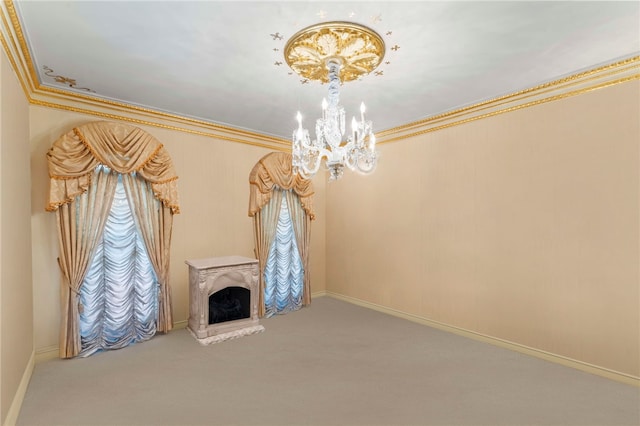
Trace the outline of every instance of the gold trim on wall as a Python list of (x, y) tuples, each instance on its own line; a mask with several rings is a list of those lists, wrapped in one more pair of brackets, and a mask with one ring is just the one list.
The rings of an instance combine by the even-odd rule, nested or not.
[[(66, 109), (83, 112), (94, 115), (100, 115), (94, 113), (92, 108), (103, 108), (106, 106), (109, 110), (131, 113), (141, 116), (146, 116), (156, 118), (185, 125), (192, 125), (213, 130), (222, 131), (240, 136), (249, 136), (267, 143), (282, 144), (288, 144), (288, 141), (272, 136), (249, 132), (231, 127), (214, 124), (204, 121), (159, 111), (144, 108), (108, 100), (102, 100), (80, 94), (74, 94), (55, 88), (49, 88), (48, 93), (34, 92), (34, 95), (39, 95), (47, 100), (40, 100), (32, 97), (32, 103), (37, 104), (53, 104), (52, 99), (57, 99), (61, 102), (69, 102), (69, 96), (72, 94), (75, 107), (67, 106), (63, 104), (56, 104), (57, 109)], [(83, 109), (77, 104), (86, 105), (87, 109)]]
[[(0, 33), (0, 40), (15, 73), (27, 99), (30, 99), (29, 93), (30, 92), (20, 71), (21, 69), (24, 70), (24, 66), (20, 67), (16, 61), (16, 56), (11, 52), (18, 52), (19, 50), (15, 43), (15, 38), (8, 32), (5, 37), (5, 31), (9, 32), (11, 28), (8, 24), (4, 8), (0, 7), (0, 14), (2, 22), (2, 27)], [(9, 41), (11, 42), (11, 46), (9, 45)], [(2, 3), (3, 6), (5, 3)]]
[[(423, 134), (445, 129), (451, 127), (494, 116), (522, 109), (565, 98), (590, 92), (599, 89), (631, 81), (640, 79), (640, 73), (636, 75), (602, 83), (586, 88), (556, 95), (540, 99), (491, 112), (482, 114), (441, 125), (423, 129), (410, 133), (394, 137), (393, 133), (389, 133), (389, 137), (383, 139), (384, 135), (380, 137), (381, 143), (386, 143), (395, 142)], [(412, 128), (411, 123), (401, 128)]]
[[(15, 8), (13, 0), (4, 0), (2, 4), (2, 30), (0, 40), (30, 104), (156, 127), (282, 151), (291, 151), (291, 142), (286, 139), (155, 110), (51, 87), (42, 86), (39, 82)], [(378, 144), (391, 143), (447, 128), (549, 102), (640, 79), (640, 55), (629, 58), (510, 94), (378, 132), (377, 136)]]
[[(26, 66), (25, 72), (30, 78), (28, 80), (30, 89), (33, 90), (38, 84), (37, 72), (33, 64), (23, 31), (18, 19), (13, 0), (5, 0), (4, 3), (12, 25), (15, 36), (18, 42), (18, 46), (13, 42), (15, 50), (19, 50), (26, 64), (20, 64)], [(3, 24), (5, 23), (5, 19), (3, 16)]]
[(234, 142), (286, 152), (291, 148), (288, 146), (279, 146), (242, 139), (221, 134), (216, 134), (184, 127), (173, 126), (161, 123), (150, 121), (124, 116), (79, 108), (42, 101), (33, 99), (31, 103), (35, 105), (55, 109), (59, 109), (71, 112), (82, 113), (109, 119), (123, 121), (137, 124), (161, 128), (169, 130), (178, 131), (227, 141)]
[[(444, 122), (448, 119), (463, 115), (470, 110), (477, 112), (508, 104), (515, 94), (511, 94), (488, 101), (434, 116), (398, 127), (380, 132), (379, 136), (392, 133), (393, 131), (404, 130), (408, 130), (413, 127), (419, 127), (426, 124), (434, 124), (440, 122)], [(570, 87), (574, 87), (589, 81), (593, 81), (607, 77), (611, 77), (635, 69), (640, 69), (640, 64), (633, 64), (627, 68), (622, 62), (620, 67), (609, 70), (609, 66), (605, 67), (602, 73), (594, 76), (589, 73), (589, 77), (578, 81), (574, 80), (568, 83), (563, 85), (563, 89)], [(555, 88), (546, 86), (538, 86), (539, 90), (532, 92), (531, 89), (526, 91), (522, 91), (523, 95), (518, 98), (519, 101), (536, 97), (546, 93), (551, 93)], [(584, 89), (585, 92), (590, 90)]]
[(616, 84), (640, 78), (640, 55), (616, 62), (526, 89), (496, 98), (480, 102), (469, 106), (433, 116), (376, 133), (378, 138), (387, 142), (405, 138), (451, 126), (468, 122), (542, 103), (588, 92), (596, 89), (610, 86), (612, 84), (599, 83), (573, 91), (551, 96), (544, 100), (540, 99), (535, 102), (530, 102), (496, 111), (469, 119), (457, 121), (445, 126), (435, 127), (413, 133), (409, 136), (397, 137), (393, 139), (385, 138), (408, 130), (425, 126), (485, 110), (502, 106), (515, 101), (521, 102), (530, 98), (550, 93), (560, 88), (565, 89), (627, 72), (632, 76), (612, 81)]

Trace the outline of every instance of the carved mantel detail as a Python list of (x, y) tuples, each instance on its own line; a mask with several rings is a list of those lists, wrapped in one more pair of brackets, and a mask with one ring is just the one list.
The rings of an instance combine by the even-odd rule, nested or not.
[[(203, 344), (215, 343), (249, 334), (253, 334), (264, 330), (259, 324), (258, 311), (258, 296), (259, 286), (258, 281), (259, 271), (258, 260), (237, 256), (224, 257), (190, 260), (184, 261), (189, 267), (189, 282), (190, 310), (188, 324), (188, 328), (198, 341)], [(250, 291), (250, 313), (249, 318), (209, 324), (209, 298), (212, 294), (229, 287), (238, 287), (245, 288)]]

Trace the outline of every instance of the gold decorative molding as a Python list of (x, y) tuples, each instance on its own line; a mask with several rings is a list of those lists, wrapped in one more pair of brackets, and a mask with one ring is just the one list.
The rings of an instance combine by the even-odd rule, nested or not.
[(90, 92), (95, 93), (95, 91), (89, 88), (83, 87), (77, 87), (76, 80), (71, 78), (55, 74), (54, 75), (54, 70), (44, 64), (43, 68), (46, 76), (51, 77), (57, 82), (68, 86), (68, 87), (80, 90), (84, 90)]
[(0, 41), (19, 81), (29, 104), (38, 106), (128, 122), (203, 136), (226, 141), (282, 151), (290, 151), (290, 142), (283, 138), (263, 134), (220, 124), (178, 115), (113, 100), (101, 98), (80, 92), (76, 92), (55, 87), (40, 85), (33, 62), (12, 0), (0, 1), (0, 14), (2, 26), (0, 33)]
[(320, 81), (324, 83), (329, 81), (328, 71), (326, 64), (328, 60), (338, 58), (341, 62), (340, 81), (345, 82), (355, 80), (362, 76), (370, 73), (381, 63), (385, 53), (385, 43), (381, 36), (371, 29), (361, 25), (348, 22), (335, 21), (313, 25), (303, 29), (291, 37), (286, 44), (284, 50), (284, 56), (287, 63), (295, 72), (306, 79)]
[[(24, 34), (20, 25), (17, 13), (15, 9), (14, 2), (11, 0), (5, 0), (3, 3), (13, 28), (6, 28), (9, 36), (13, 36), (11, 41), (18, 60), (27, 79), (29, 89), (34, 90), (38, 85), (38, 79), (36, 70), (33, 64)], [(7, 26), (3, 14), (3, 25)], [(9, 33), (11, 29), (13, 30), (13, 34)], [(16, 69), (17, 74), (20, 70)]]
[[(243, 131), (228, 127), (219, 126), (203, 121), (191, 126), (196, 120), (185, 119), (181, 120), (179, 116), (176, 116), (178, 125), (165, 124), (161, 118), (158, 122), (159, 114), (153, 114), (152, 118), (156, 120), (147, 120), (140, 118), (135, 118), (143, 116), (133, 111), (116, 111), (122, 113), (129, 113), (135, 117), (105, 112), (98, 110), (99, 105), (80, 107), (34, 99), (29, 101), (33, 105), (70, 112), (85, 114), (111, 120), (118, 120), (133, 123), (137, 125), (154, 127), (174, 131), (197, 135), (230, 142), (240, 143), (253, 146), (286, 152), (291, 151), (290, 142), (284, 139), (272, 137), (266, 137), (260, 134)], [(223, 131), (227, 129), (231, 131)]]
[[(84, 93), (39, 85), (34, 66), (12, 0), (5, 0), (0, 3), (0, 13), (2, 28), (0, 32), (0, 42), (16, 75), (28, 101), (32, 105), (101, 117), (203, 136), (220, 140), (287, 152), (291, 152), (291, 142), (287, 139), (222, 125), (93, 96)], [(549, 102), (640, 79), (640, 55), (629, 58), (517, 92), (392, 128), (376, 132), (377, 143), (382, 144), (405, 140), (418, 135), (436, 131), (509, 112), (515, 111)]]
[(22, 32), (18, 22), (17, 15), (12, 2), (10, 0), (6, 0), (0, 3), (0, 11), (2, 26), (0, 33), (0, 37), (2, 45), (13, 68), (27, 99), (30, 100), (30, 93), (34, 90), (34, 85), (29, 73), (30, 58), (25, 59), (22, 54), (24, 45), (19, 41), (22, 40)]
[[(538, 105), (590, 92), (596, 90), (635, 80), (640, 80), (640, 73), (632, 76), (626, 77), (611, 81), (608, 81), (586, 88), (568, 92), (564, 92), (560, 94), (544, 98), (538, 99), (525, 103), (520, 103), (511, 107), (496, 110), (482, 114), (473, 115), (469, 114), (467, 118), (463, 118), (448, 122), (444, 124), (428, 126), (422, 125), (420, 129), (411, 133), (393, 134), (391, 130), (386, 131), (387, 135), (394, 135), (387, 137), (381, 137), (382, 141), (377, 143), (388, 143), (403, 140), (424, 134), (471, 122)], [(413, 123), (406, 126), (409, 127), (414, 125)]]
[(433, 116), (376, 133), (378, 144), (393, 142), (436, 131), (509, 112), (518, 110), (569, 97), (586, 93), (603, 88), (640, 79), (640, 56), (634, 56), (620, 61), (582, 72), (503, 96)]

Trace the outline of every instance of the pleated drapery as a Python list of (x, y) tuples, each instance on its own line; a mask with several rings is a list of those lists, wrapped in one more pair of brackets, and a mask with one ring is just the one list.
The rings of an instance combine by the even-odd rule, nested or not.
[[(140, 129), (126, 124), (98, 121), (74, 128), (56, 140), (47, 154), (50, 180), (49, 197), (46, 211), (56, 211), (58, 222), (60, 253), (59, 261), (62, 273), (62, 314), (60, 340), (60, 356), (64, 358), (74, 357), (80, 352), (81, 346), (78, 324), (79, 318), (78, 293), (109, 212), (118, 174), (122, 174), (126, 189), (136, 186), (125, 183), (133, 174), (145, 183), (146, 195), (137, 194), (138, 190), (130, 190), (134, 213), (160, 286), (157, 331), (168, 332), (173, 326), (168, 267), (173, 214), (179, 213), (179, 207), (175, 172), (171, 159), (161, 143), (152, 136)], [(96, 180), (105, 173), (96, 173), (96, 168), (101, 164), (111, 170), (107, 175), (111, 181), (105, 190), (95, 190)], [(147, 200), (143, 207), (137, 208), (141, 200)], [(139, 212), (140, 209), (153, 212)], [(92, 191), (99, 191), (94, 196)]]
[(282, 152), (272, 152), (261, 158), (251, 171), (249, 177), (250, 188), (249, 211), (249, 216), (253, 216), (268, 203), (276, 186), (283, 190), (291, 190), (298, 196), (301, 206), (312, 221), (314, 219), (313, 204), (313, 198), (314, 192), (311, 180), (305, 179), (297, 174), (293, 174), (292, 169), (292, 158), (291, 154)]
[(62, 306), (62, 325), (60, 335), (60, 357), (65, 358), (73, 357), (80, 353), (81, 343), (78, 320), (81, 308), (79, 291), (87, 271), (92, 254), (101, 238), (105, 223), (109, 214), (118, 178), (117, 173), (100, 169), (94, 171), (94, 175), (86, 192), (72, 201), (61, 205), (56, 211), (56, 217), (58, 224), (58, 230), (60, 253), (58, 260), (62, 274), (61, 292)]
[[(290, 191), (286, 191), (284, 195), (286, 198), (289, 214), (295, 235), (296, 242), (296, 246), (299, 251), (299, 257), (302, 263), (302, 267), (305, 272), (309, 270), (309, 254), (311, 231), (311, 217), (305, 213), (305, 211), (296, 195)], [(310, 274), (304, 272), (303, 281), (303, 305), (307, 305), (311, 303)]]
[(95, 168), (101, 164), (121, 174), (135, 173), (152, 184), (154, 195), (175, 214), (179, 213), (179, 206), (176, 181), (177, 177), (171, 159), (161, 143), (151, 135), (138, 128), (121, 123), (99, 121), (86, 124), (73, 129), (56, 140), (47, 154), (50, 181), (49, 200), (46, 207), (46, 211), (55, 211), (58, 206), (70, 202), (77, 196), (86, 191)]
[(281, 204), (284, 197), (291, 197), (291, 202), (287, 201), (287, 205), (292, 222), (304, 273), (303, 278), (304, 284), (303, 288), (302, 301), (303, 306), (311, 303), (309, 263), (310, 229), (310, 222), (314, 219), (313, 208), (313, 186), (311, 181), (292, 174), (292, 161), (291, 154), (280, 152), (272, 152), (261, 158), (252, 170), (249, 176), (250, 188), (249, 213), (254, 219), (255, 254), (259, 262), (259, 316), (265, 316), (264, 294), (265, 290), (264, 273), (271, 246), (275, 237)]
[(158, 331), (167, 333), (172, 327), (171, 288), (168, 284), (170, 269), (170, 252), (173, 214), (170, 209), (163, 208), (162, 203), (154, 197), (151, 183), (136, 176), (130, 175), (122, 175), (124, 185), (129, 203), (133, 208), (134, 218), (143, 238), (148, 255), (160, 283), (158, 326)]
[(101, 350), (122, 348), (132, 343), (148, 340), (156, 334), (158, 311), (158, 281), (141, 236), (138, 230), (120, 177), (116, 189), (110, 213), (106, 221), (102, 237), (96, 248), (91, 264), (80, 289), (80, 300), (84, 309), (80, 313), (81, 356), (88, 356)]
[[(282, 197), (275, 235), (271, 244), (265, 266), (264, 277), (265, 289), (264, 293), (265, 317), (270, 317), (276, 314), (283, 314), (297, 310), (302, 307), (302, 297), (304, 285), (304, 271), (297, 244), (293, 224), (289, 212), (286, 197)], [(274, 196), (266, 208), (276, 202)]]
[(254, 233), (256, 245), (256, 254), (258, 258), (260, 271), (259, 278), (258, 316), (263, 317), (266, 313), (264, 300), (265, 290), (264, 271), (269, 253), (270, 248), (275, 238), (277, 227), (269, 224), (276, 224), (278, 220), (282, 198), (282, 191), (275, 191), (271, 198), (271, 202), (264, 206), (254, 217)]

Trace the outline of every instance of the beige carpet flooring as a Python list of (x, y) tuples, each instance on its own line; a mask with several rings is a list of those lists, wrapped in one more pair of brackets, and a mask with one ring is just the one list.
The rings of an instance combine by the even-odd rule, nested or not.
[(36, 364), (18, 420), (19, 425), (546, 425), (640, 425), (640, 389), (491, 345), (441, 331), (327, 297), (315, 298), (311, 306), (290, 314), (262, 320), (266, 330), (262, 333), (203, 347), (184, 329), (157, 336), (150, 341), (120, 350), (101, 353), (85, 359), (51, 360)]

